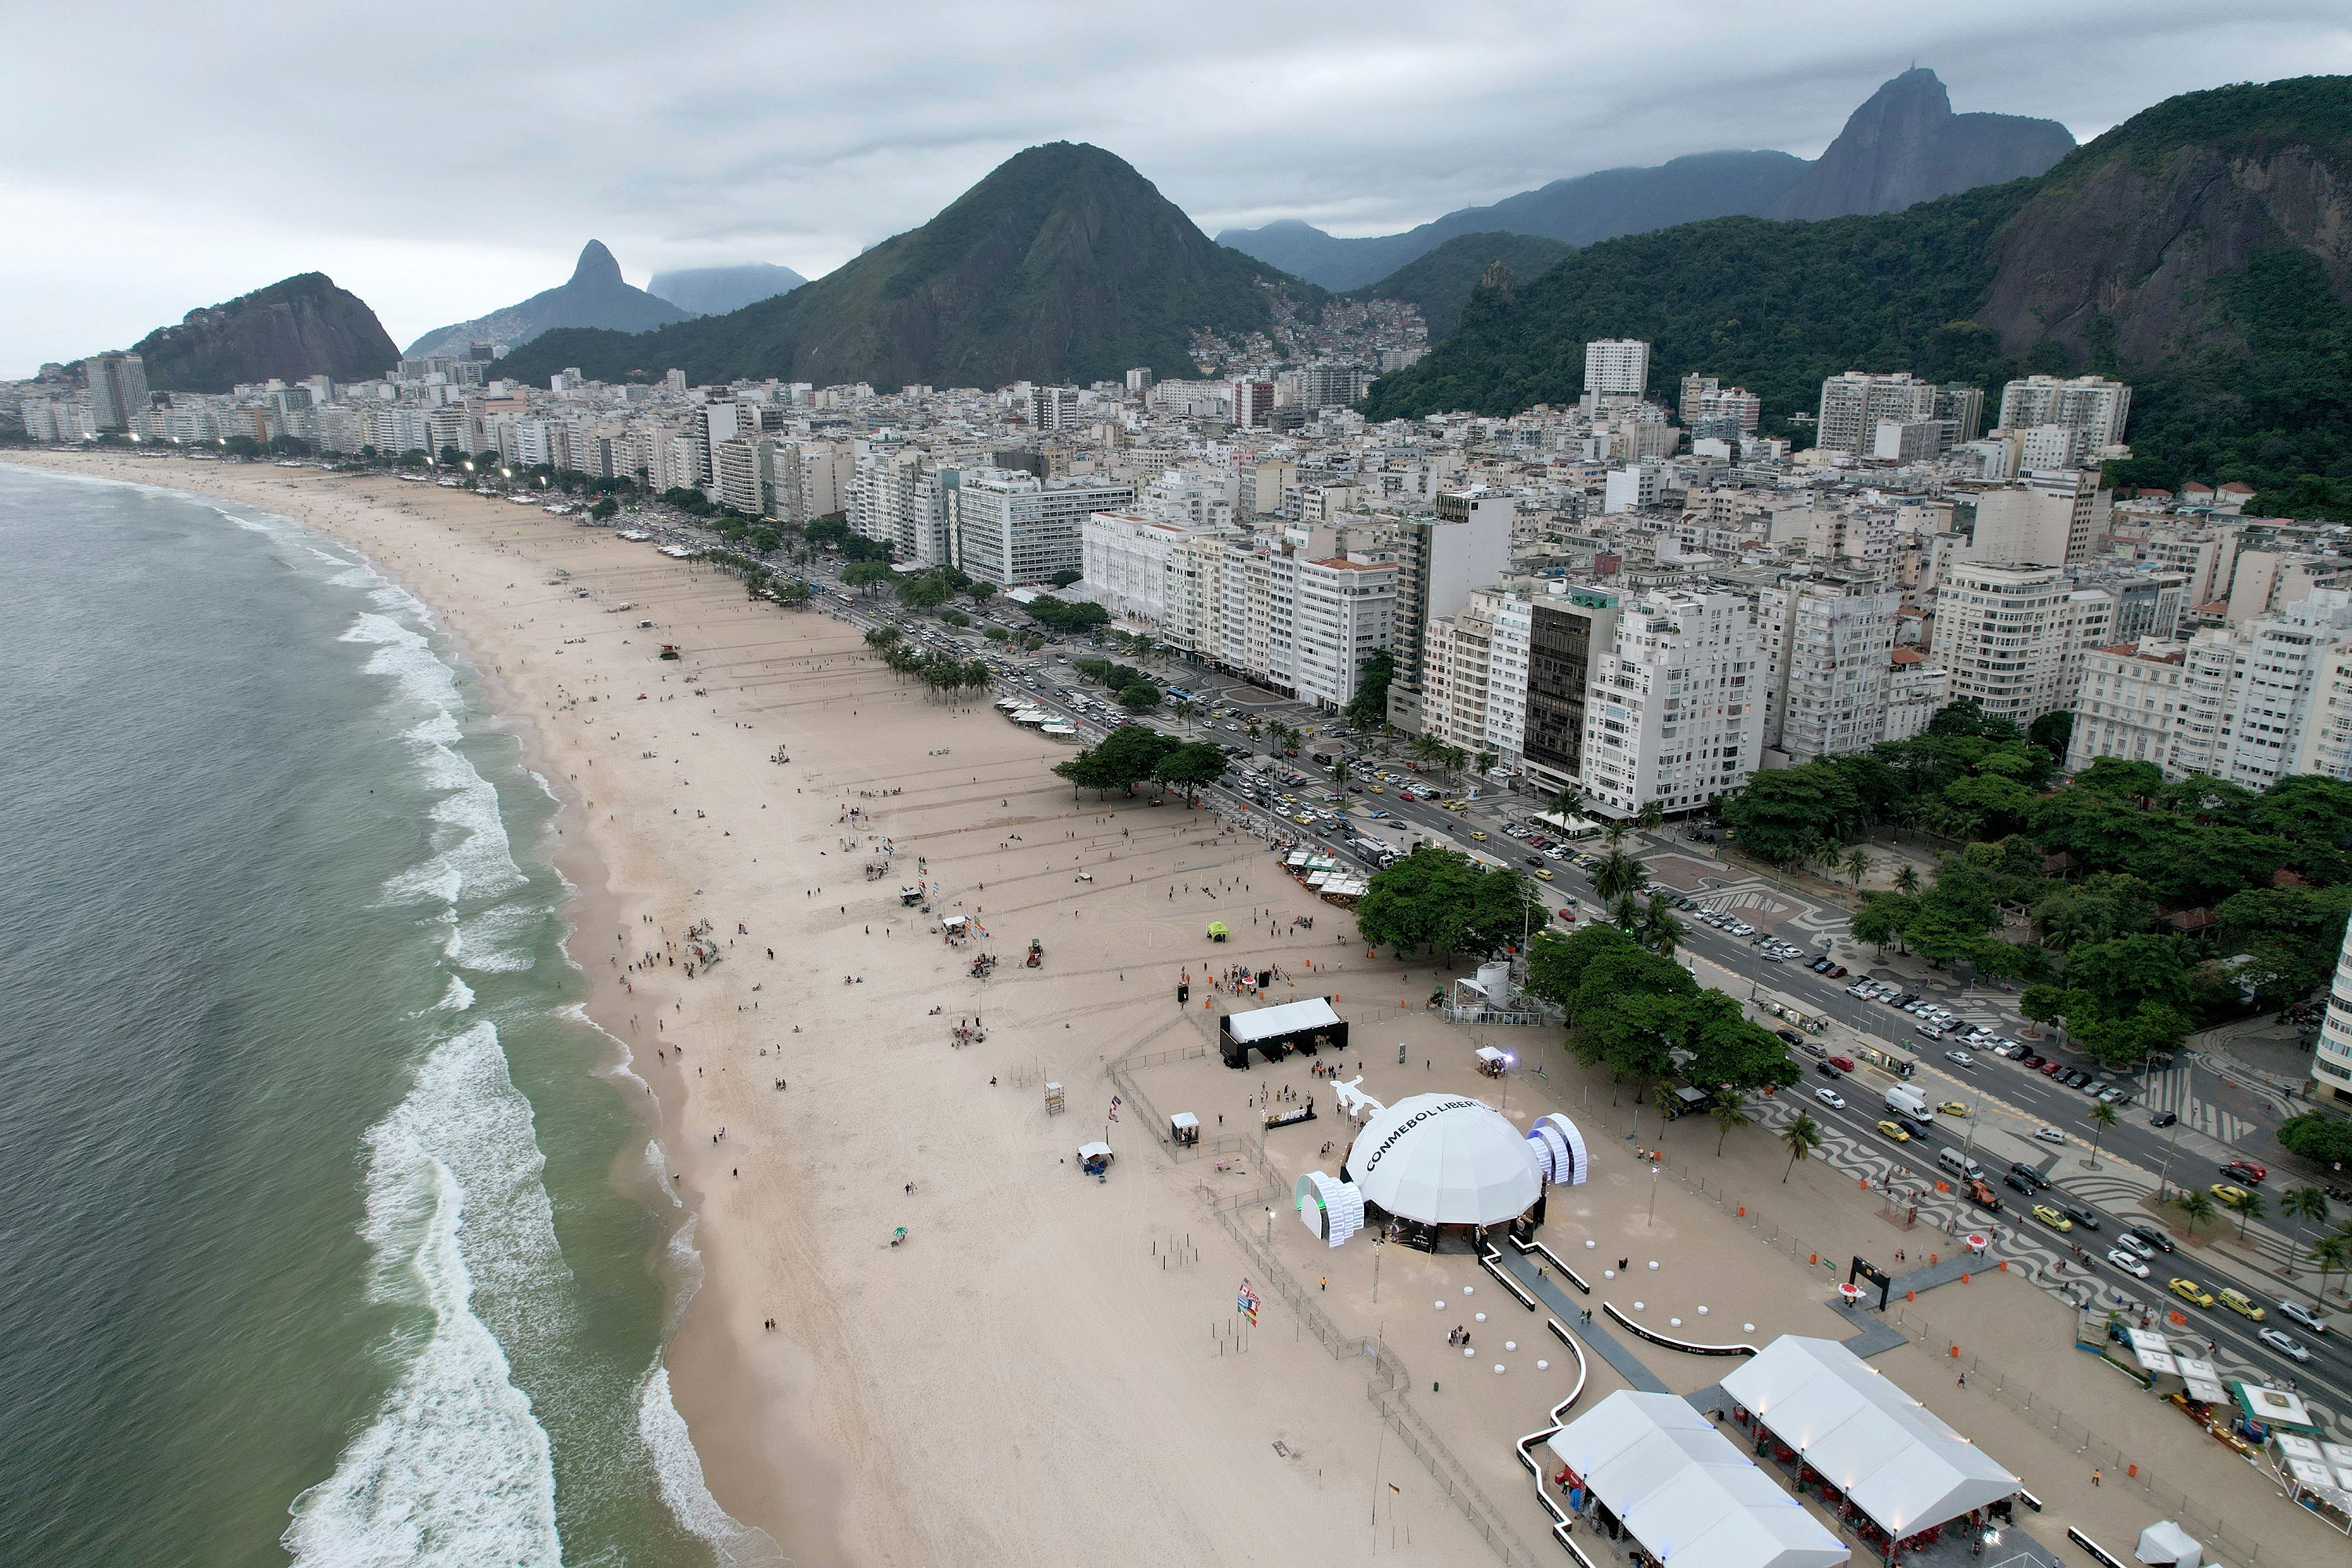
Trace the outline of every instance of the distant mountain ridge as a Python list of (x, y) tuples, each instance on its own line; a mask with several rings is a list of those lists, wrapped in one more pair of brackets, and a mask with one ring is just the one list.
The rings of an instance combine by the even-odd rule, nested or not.
[(1586, 341), (1626, 335), (1651, 342), (1654, 392), (1690, 371), (1723, 376), (1758, 391), (1770, 426), (1815, 407), (1822, 379), (1846, 370), (1898, 371), (1987, 388), (2026, 372), (2104, 371), (2134, 384), (2129, 462), (2107, 468), (2116, 484), (2245, 481), (2302, 516), (2352, 516), (2352, 78), (2331, 77), (2231, 87), (2168, 99), (2089, 143), (2039, 177), (1966, 191), (1892, 213), (1798, 223), (1726, 217), (1575, 250), (1545, 276), (1509, 290), (1475, 289), (1452, 336), (1418, 364), (1381, 379), (1363, 405), (1375, 419), (1460, 409), (1499, 415), (1579, 396)]
[(667, 270), (653, 275), (646, 291), (695, 315), (723, 314), (783, 293), (804, 284), (808, 280), (792, 268), (770, 263), (759, 262), (733, 266)]
[(1515, 281), (1532, 281), (1571, 253), (1574, 247), (1558, 240), (1510, 232), (1463, 235), (1412, 260), (1389, 276), (1349, 292), (1349, 299), (1401, 300), (1420, 309), (1433, 344), (1451, 333), (1465, 303), (1494, 264), (1502, 264)]
[(1853, 114), (1821, 160), (1811, 162), (1780, 151), (1723, 152), (1688, 155), (1654, 167), (1620, 168), (1564, 179), (1483, 207), (1461, 209), (1399, 235), (1341, 239), (1296, 219), (1223, 232), (1218, 240), (1328, 289), (1357, 289), (1461, 235), (1501, 231), (1579, 245), (1723, 216), (1825, 216), (1889, 211), (1979, 184), (2041, 174), (2073, 149), (2074, 137), (2054, 121), (1999, 114), (1953, 114), (1945, 88), (1932, 70), (1916, 67), (1884, 84)]
[(689, 319), (693, 312), (625, 283), (615, 258), (600, 241), (591, 239), (581, 251), (572, 275), (565, 283), (476, 319), (435, 329), (411, 343), (408, 356), (460, 353), (475, 342), (524, 343), (546, 331), (565, 327), (592, 327), (635, 332)]
[(278, 378), (291, 382), (323, 374), (341, 381), (366, 380), (391, 372), (399, 358), (399, 351), (368, 305), (320, 272), (299, 274), (222, 304), (190, 311), (179, 324), (159, 329), (143, 337), (131, 350), (142, 357), (148, 385), (158, 392), (226, 393), (236, 385)]
[(883, 241), (824, 277), (777, 298), (637, 335), (592, 331), (551, 331), (501, 361), (501, 373), (533, 380), (571, 364), (606, 381), (653, 379), (674, 366), (697, 384), (769, 376), (815, 383), (999, 386), (1022, 378), (1086, 383), (1142, 365), (1166, 375), (1193, 374), (1191, 342), (1195, 331), (1247, 331), (1270, 325), (1277, 299), (1318, 300), (1320, 291), (1210, 239), (1129, 163), (1098, 147), (1056, 142), (1016, 153), (923, 226)]

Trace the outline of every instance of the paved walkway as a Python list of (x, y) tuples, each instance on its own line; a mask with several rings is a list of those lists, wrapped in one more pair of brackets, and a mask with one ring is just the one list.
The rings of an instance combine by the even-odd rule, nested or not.
[(1555, 1319), (1592, 1350), (1636, 1391), (1664, 1394), (1672, 1392), (1631, 1350), (1597, 1321), (1583, 1322), (1584, 1304), (1569, 1300), (1558, 1280), (1541, 1272), (1531, 1258), (1507, 1247), (1499, 1251), (1499, 1265), (1549, 1309)]

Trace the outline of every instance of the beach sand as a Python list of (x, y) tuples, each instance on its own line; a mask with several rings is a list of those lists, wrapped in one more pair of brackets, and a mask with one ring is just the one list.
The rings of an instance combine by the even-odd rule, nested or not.
[[(1430, 1089), (1495, 1093), (1469, 1069), (1470, 1037), (1423, 1010), (1432, 968), (1367, 958), (1349, 920), (1283, 876), (1263, 845), (1178, 802), (1081, 800), (1048, 769), (1067, 753), (974, 699), (947, 706), (892, 677), (844, 621), (751, 602), (733, 577), (540, 510), (391, 479), (97, 454), (32, 454), (26, 463), (213, 494), (301, 521), (353, 546), (432, 606), (565, 805), (554, 853), (578, 889), (573, 942), (594, 1019), (628, 1049), (676, 1184), (704, 1274), (668, 1353), (673, 1389), (717, 1500), (803, 1563), (1485, 1563), (1512, 1536), (1548, 1561), (1547, 1520), (1509, 1447), (1570, 1391), (1571, 1358), (1468, 1258), (1385, 1248), (1375, 1301), (1372, 1247), (1325, 1252), (1261, 1183), (1339, 1164), (1348, 1131), (1301, 1062), (1232, 1074), (1213, 1058), (1202, 968), (1245, 961), (1287, 971), (1266, 1000), (1337, 993), (1370, 1091), (1386, 1100)], [(1611, 1248), (1633, 1258), (1645, 1315), (1707, 1304), (1717, 1339), (1852, 1332), (1822, 1301), (1853, 1250), (1892, 1251), (1869, 1200), (1818, 1167), (1784, 1184), (1780, 1151), (1761, 1130), (1733, 1134), (1712, 1196), (1651, 1177), (1614, 1146), (1633, 1111), (1531, 1031), (1505, 1032), (1554, 1065), (1509, 1091), (1514, 1120), (1566, 1108), (1594, 1131), (1601, 1178), (1555, 1200), (1546, 1238), (1578, 1266)], [(2013, 1279), (1927, 1300), (1935, 1323), (1982, 1321), (1993, 1355), (2023, 1374), (2063, 1367), (2077, 1417), (2109, 1435), (2156, 1432), (2164, 1471), (2202, 1507), (2301, 1536), (2310, 1522), (2111, 1373), (2074, 1374), (2058, 1304)], [(1948, 1382), (1937, 1355), (1908, 1346), (1877, 1363), (2019, 1469), (2051, 1505), (2032, 1528), (2053, 1542), (2078, 1517), (2127, 1552), (2124, 1489), (2093, 1491), (2062, 1441)], [(1385, 1343), (1411, 1368), (1412, 1442), (1379, 1419), (1360, 1355), (1334, 1355), (1262, 1270), (1268, 1257), (1339, 1333)], [(1759, 1243), (1726, 1190), (1798, 1218), (1833, 1266)], [(987, 932), (959, 952), (897, 894), (920, 878)], [(1149, 1106), (1200, 1113), (1214, 1148), (1175, 1162), (1143, 1126)], [(1257, 1140), (1260, 1086), (1316, 1094), (1327, 1118)], [(1705, 1387), (1725, 1363), (1643, 1347), (1642, 1360), (1679, 1391)], [(1107, 1134), (1120, 1156), (1104, 1182), (1076, 1171), (1076, 1147)], [(708, 921), (719, 959), (687, 978), (686, 930)], [(1261, 1322), (1242, 1333), (1234, 1301), (1245, 1276), (1260, 1283)], [(1668, 1142), (1705, 1161), (1715, 1130), (1676, 1128)], [(1140, 1096), (1108, 1121), (1119, 1058)], [(1471, 1359), (1444, 1333), (1483, 1309)], [(1585, 1404), (1623, 1383), (1594, 1357)], [(986, 1040), (952, 1049), (950, 1026), (978, 1016)], [(1004, 961), (984, 982), (965, 973), (981, 950)], [(1066, 1112), (1046, 1114), (1045, 1081), (1064, 1085)], [(1213, 919), (1234, 927), (1228, 947), (1203, 940)], [(1484, 1531), (1447, 1493), (1476, 1498)], [(866, 877), (887, 835), (889, 869)]]

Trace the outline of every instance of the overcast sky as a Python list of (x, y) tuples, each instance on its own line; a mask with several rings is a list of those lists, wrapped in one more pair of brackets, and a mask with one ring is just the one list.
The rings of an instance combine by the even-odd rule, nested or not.
[(155, 325), (300, 270), (322, 269), (368, 300), (400, 343), (562, 281), (587, 237), (604, 239), (638, 285), (661, 268), (768, 259), (814, 276), (926, 218), (1021, 146), (1057, 139), (1091, 141), (1126, 157), (1208, 231), (1297, 216), (1342, 234), (1381, 234), (1570, 174), (1728, 146), (1817, 153), (1876, 85), (1916, 61), (1942, 75), (1956, 107), (2056, 118), (2084, 140), (2169, 94), (2240, 80), (2352, 71), (2352, 6), (2329, 0), (1990, 0), (1934, 12), (1868, 0), (1654, 0), (1650, 4), (1335, 3), (751, 5), (511, 0), (480, 9), (242, 0), (238, 5), (0, 3), (0, 378), (132, 341)]

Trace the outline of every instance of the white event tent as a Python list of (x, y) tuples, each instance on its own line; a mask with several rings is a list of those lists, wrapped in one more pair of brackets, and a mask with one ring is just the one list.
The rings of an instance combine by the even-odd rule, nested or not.
[(1354, 1140), (1344, 1168), (1367, 1202), (1393, 1215), (1424, 1224), (1487, 1226), (1509, 1222), (1528, 1211), (1542, 1194), (1543, 1176), (1536, 1152), (1507, 1117), (1476, 1099), (1434, 1093), (1410, 1097), (1375, 1114)]
[(1790, 1335), (1777, 1339), (1721, 1381), (1723, 1389), (1897, 1542), (2004, 1499), (2019, 1490), (2020, 1480), (1838, 1341)]
[(1682, 1397), (1620, 1390), (1550, 1437), (1549, 1447), (1665, 1568), (1833, 1568), (1850, 1559), (1851, 1550)]

